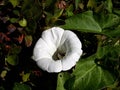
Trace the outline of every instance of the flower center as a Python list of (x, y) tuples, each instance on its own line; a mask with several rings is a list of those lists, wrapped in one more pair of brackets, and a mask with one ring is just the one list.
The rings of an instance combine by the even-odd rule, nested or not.
[(57, 51), (53, 54), (53, 57), (52, 55), (53, 60), (58, 60), (62, 59), (65, 55), (67, 53), (64, 52), (60, 52), (59, 50), (55, 50)]

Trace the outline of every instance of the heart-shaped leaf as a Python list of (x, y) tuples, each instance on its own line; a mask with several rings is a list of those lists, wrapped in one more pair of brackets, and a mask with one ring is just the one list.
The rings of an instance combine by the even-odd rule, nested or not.
[(65, 25), (60, 26), (65, 29), (76, 30), (78, 30), (84, 32), (94, 32), (92, 33), (97, 32), (101, 32), (102, 30), (98, 23), (94, 20), (92, 11), (89, 11), (79, 14), (73, 16), (65, 20)]
[[(112, 75), (106, 70), (103, 70), (100, 66), (96, 65), (94, 61), (96, 57), (97, 56), (92, 56), (86, 59), (84, 59), (78, 62), (75, 69), (71, 75), (69, 73), (69, 78), (66, 78), (66, 74), (65, 76), (64, 73), (60, 73), (62, 74), (62, 77), (58, 77), (58, 83), (61, 84), (63, 85), (58, 85), (62, 87), (60, 88), (65, 88), (61, 90), (98, 90), (102, 88), (106, 87), (114, 83), (114, 79)], [(59, 81), (60, 80), (62, 81)], [(59, 83), (60, 82), (62, 83)]]
[(27, 74), (23, 74), (22, 77), (23, 82), (27, 82), (29, 80), (30, 74), (31, 73), (25, 73)]
[(10, 55), (6, 57), (5, 60), (11, 65), (17, 65), (19, 60), (18, 61), (18, 56), (16, 55)]
[(15, 7), (19, 4), (19, 0), (9, 0), (13, 6), (14, 7)]
[(27, 26), (27, 20), (24, 18), (18, 22), (20, 26), (25, 27)]
[(94, 61), (95, 59), (95, 57), (91, 56), (93, 57), (90, 57), (84, 60), (82, 60), (78, 63), (74, 72), (73, 71), (73, 75), (77, 76), (76, 77), (75, 83), (74, 84), (72, 88), (74, 89), (72, 90), (97, 90), (108, 86), (112, 84), (113, 84), (114, 80), (112, 76), (108, 71), (104, 70), (99, 66), (96, 65)]

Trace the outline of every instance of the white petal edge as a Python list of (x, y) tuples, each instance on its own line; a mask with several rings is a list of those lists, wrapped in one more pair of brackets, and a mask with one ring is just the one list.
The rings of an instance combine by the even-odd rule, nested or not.
[[(75, 66), (76, 63), (79, 59), (82, 54), (82, 48), (81, 50), (82, 45), (80, 41), (76, 35), (71, 31), (68, 30), (64, 31), (64, 29), (58, 27), (55, 27), (51, 28), (47, 30), (42, 33), (42, 37), (38, 40), (34, 48), (33, 54), (33, 58), (36, 62), (37, 60), (37, 65), (42, 69), (48, 72), (58, 72), (65, 71), (70, 69), (74, 66)], [(58, 48), (62, 50), (65, 50), (66, 52), (66, 54), (64, 58), (60, 60), (56, 60), (56, 61), (52, 59), (52, 56)]]
[(70, 69), (74, 66), (75, 66), (76, 63), (79, 59), (82, 54), (82, 48), (81, 50), (82, 46), (82, 45), (80, 41), (76, 35), (76, 33), (75, 35), (72, 31), (66, 30), (63, 35), (63, 37), (61, 41), (62, 44), (63, 42), (64, 46), (63, 44), (64, 48), (68, 49), (66, 50), (66, 54), (62, 61), (62, 70), (65, 71)]
[(37, 65), (43, 70), (51, 73), (55, 72), (58, 73), (56, 72), (61, 72), (62, 71), (62, 67), (61, 60), (55, 61), (51, 59), (47, 58), (42, 58), (44, 59), (41, 59), (37, 61)]

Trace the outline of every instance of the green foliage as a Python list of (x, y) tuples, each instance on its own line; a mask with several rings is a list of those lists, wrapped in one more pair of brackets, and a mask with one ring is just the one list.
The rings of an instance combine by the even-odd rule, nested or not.
[(23, 18), (23, 19), (19, 21), (19, 25), (22, 27), (26, 27), (27, 26), (27, 22), (26, 19)]
[(31, 90), (31, 88), (27, 85), (23, 84), (15, 83), (13, 89), (14, 90)]
[(96, 16), (99, 23), (102, 29), (110, 28), (115, 26), (119, 24), (120, 20), (120, 17), (118, 15), (112, 14), (108, 13), (110, 14), (103, 14), (105, 13), (101, 14), (98, 18), (98, 16)]
[(95, 8), (96, 6), (96, 1), (94, 0), (89, 0), (87, 4), (87, 7), (90, 8)]
[(75, 0), (75, 8), (77, 9), (79, 5), (79, 3), (82, 1), (80, 0)]
[[(119, 8), (120, 4), (120, 0), (7, 0), (1, 0), (0, 3), (0, 90), (38, 90), (36, 89), (45, 90), (120, 90), (120, 10)], [(36, 42), (41, 35), (42, 31), (47, 28), (57, 26), (67, 29), (72, 30), (77, 34), (80, 39), (82, 43), (83, 54), (76, 66), (69, 71), (61, 72), (57, 74), (51, 74), (43, 71), (38, 68), (31, 58), (34, 46)]]
[(9, 0), (13, 6), (13, 7), (17, 7), (15, 6), (19, 5), (19, 0)]
[(10, 55), (5, 58), (6, 62), (7, 62), (12, 65), (17, 65), (18, 63), (18, 56), (16, 55)]
[(113, 0), (108, 0), (106, 1), (107, 7), (106, 9), (111, 13), (112, 13), (113, 6), (112, 1)]
[[(63, 87), (62, 88), (66, 88), (65, 89), (60, 89), (62, 90), (90, 90), (88, 89), (93, 90), (95, 90), (102, 89), (102, 88), (107, 86), (108, 87), (114, 83), (114, 79), (112, 75), (106, 70), (103, 69), (94, 62), (96, 58), (96, 56), (94, 55), (90, 57), (89, 58), (80, 60), (77, 64), (75, 69), (74, 69), (72, 74), (68, 74), (69, 76), (69, 78), (67, 79), (65, 74), (64, 73), (60, 73), (61, 77), (59, 75), (58, 80), (58, 84), (59, 84)], [(57, 87), (59, 88), (57, 90), (61, 90), (59, 89), (60, 88), (62, 87)], [(60, 81), (62, 82), (64, 83), (60, 83)]]
[(94, 20), (92, 11), (86, 11), (88, 12), (84, 12), (84, 13), (73, 16), (65, 20), (65, 25), (63, 26), (62, 27), (66, 29), (77, 30), (84, 32), (94, 32), (92, 33), (97, 32), (101, 32), (102, 30), (98, 23)]
[(35, 20), (39, 19), (42, 13), (42, 6), (41, 8), (42, 4), (39, 0), (29, 0), (31, 1), (27, 0), (24, 0), (23, 6), (22, 6), (21, 10), (23, 15), (27, 18)]
[(65, 72), (66, 73), (60, 72), (62, 73), (59, 73), (58, 77), (57, 86), (57, 90), (65, 90), (64, 85), (67, 79), (71, 78), (70, 77), (69, 73)]
[(73, 71), (73, 75), (77, 78), (75, 78), (75, 82), (72, 90), (90, 90), (88, 89), (95, 90), (102, 89), (104, 87), (112, 85), (114, 82), (114, 80), (112, 76), (108, 71), (104, 70), (100, 67), (97, 65), (96, 65), (94, 61), (95, 61), (95, 57), (92, 56), (84, 60), (81, 60), (78, 64), (75, 69), (75, 71)]

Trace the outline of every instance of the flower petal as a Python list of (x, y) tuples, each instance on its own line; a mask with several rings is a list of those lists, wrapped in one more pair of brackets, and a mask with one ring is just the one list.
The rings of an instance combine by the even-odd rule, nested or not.
[[(82, 54), (81, 46), (82, 48), (82, 46), (80, 41), (76, 35), (71, 31), (67, 30), (65, 31), (61, 28), (57, 27), (53, 27), (53, 28), (47, 30), (42, 33), (42, 37), (38, 40), (34, 48), (33, 54), (33, 58), (36, 62), (37, 60), (37, 65), (42, 69), (49, 72), (59, 72), (63, 70), (63, 71), (71, 69), (76, 63), (79, 59)], [(65, 54), (65, 55), (62, 59), (58, 60), (53, 60), (53, 55), (54, 55), (56, 51), (61, 52), (57, 54), (59, 55), (60, 54)]]
[(54, 27), (52, 28), (47, 30), (43, 32), (42, 37), (42, 38), (49, 46), (50, 47), (56, 46), (55, 47), (57, 48), (59, 46), (62, 36), (64, 32), (64, 30), (58, 27)]
[(48, 45), (41, 37), (37, 42), (34, 48), (33, 55), (33, 57), (32, 57), (35, 61), (39, 60), (43, 58), (51, 58), (51, 53), (54, 53), (56, 49), (56, 47), (55, 46), (51, 48), (52, 47), (48, 46)]
[(61, 45), (62, 43), (61, 47), (62, 45), (61, 50), (67, 49), (66, 50), (66, 54), (62, 61), (63, 71), (71, 69), (76, 63), (79, 59), (82, 54), (82, 48), (81, 50), (82, 45), (80, 41), (76, 35), (71, 31), (67, 31), (67, 29), (64, 33), (63, 38), (62, 36)]
[(61, 72), (62, 70), (62, 65), (61, 60), (58, 60), (56, 61), (53, 60), (49, 63), (48, 72)]
[(43, 70), (48, 71), (48, 69), (49, 65), (52, 60), (53, 59), (47, 58), (41, 58), (43, 59), (39, 59), (37, 62), (37, 65)]
[(37, 64), (41, 69), (51, 73), (55, 72), (59, 72), (63, 69), (62, 68), (61, 60), (54, 61), (54, 60), (47, 58), (43, 58), (39, 60), (38, 59)]
[(62, 34), (63, 36), (64, 30), (62, 29), (57, 27), (53, 27), (53, 28), (46, 30), (42, 33), (42, 37), (38, 40), (34, 48), (33, 55), (33, 59), (35, 60), (48, 57), (52, 57), (52, 56), (56, 50), (61, 40)]
[(33, 58), (36, 62), (37, 61), (38, 66), (42, 69), (49, 72), (60, 72), (62, 70), (62, 66), (61, 61), (54, 61), (52, 58), (53, 55), (57, 49), (57, 47), (58, 47), (61, 40), (62, 34), (63, 36), (64, 30), (62, 29), (57, 27), (53, 27), (53, 28), (46, 30), (42, 33), (42, 37), (38, 40), (34, 48), (33, 55), (32, 59)]

